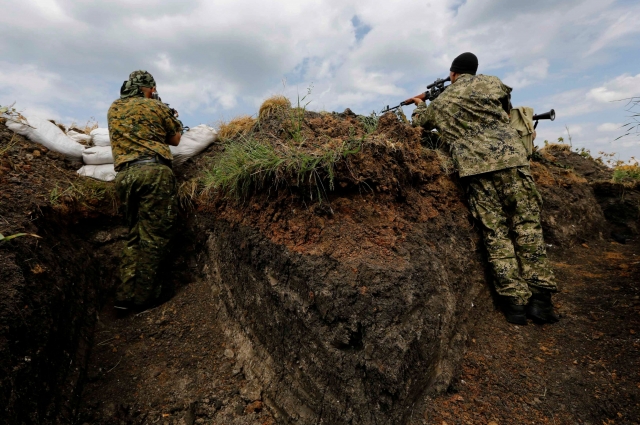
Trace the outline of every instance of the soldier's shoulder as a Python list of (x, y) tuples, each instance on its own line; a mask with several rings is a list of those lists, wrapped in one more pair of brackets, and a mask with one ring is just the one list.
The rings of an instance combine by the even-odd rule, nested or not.
[(474, 77), (474, 86), (475, 90), (486, 91), (493, 91), (497, 90), (502, 91), (506, 91), (510, 92), (511, 88), (505, 85), (497, 76), (485, 75), (481, 74)]

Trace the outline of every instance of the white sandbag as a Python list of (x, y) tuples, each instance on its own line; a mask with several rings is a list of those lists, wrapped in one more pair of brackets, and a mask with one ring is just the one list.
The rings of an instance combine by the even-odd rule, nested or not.
[(84, 146), (67, 136), (59, 127), (45, 119), (35, 117), (27, 118), (26, 122), (14, 117), (7, 117), (6, 126), (13, 131), (25, 137), (34, 142), (42, 145), (51, 150), (72, 158), (81, 159)]
[(90, 132), (92, 142), (94, 146), (110, 146), (110, 141), (109, 132), (108, 128), (96, 128)]
[(72, 129), (71, 129), (65, 134), (73, 140), (81, 144), (85, 145), (89, 144), (91, 140), (91, 136), (79, 131)]
[(85, 165), (76, 172), (80, 175), (93, 178), (98, 180), (107, 181), (111, 181), (115, 179), (117, 173), (114, 168), (114, 164), (103, 164), (99, 165)]
[(94, 165), (109, 164), (113, 164), (114, 162), (111, 146), (96, 146), (94, 147), (90, 147), (85, 149), (82, 155), (83, 161), (86, 164)]
[(217, 133), (215, 129), (203, 124), (192, 128), (182, 135), (181, 140), (178, 146), (169, 146), (173, 156), (173, 165), (180, 165), (188, 159), (200, 153), (210, 145), (217, 139)]

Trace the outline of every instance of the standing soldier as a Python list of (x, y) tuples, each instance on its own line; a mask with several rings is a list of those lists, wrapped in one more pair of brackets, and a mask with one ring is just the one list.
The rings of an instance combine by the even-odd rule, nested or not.
[(526, 151), (517, 132), (509, 123), (511, 89), (494, 76), (476, 75), (478, 60), (474, 54), (468, 52), (456, 57), (450, 69), (451, 85), (428, 106), (419, 97), (405, 101), (417, 105), (412, 117), (413, 126), (423, 126), (427, 130), (437, 129), (442, 140), (448, 145), (460, 176), (467, 187), (469, 204), (473, 215), (481, 224), (489, 262), (494, 276), (495, 288), (501, 299), (505, 318), (512, 323), (526, 326), (528, 317), (539, 323), (556, 323), (559, 319), (554, 310), (550, 295), (558, 290), (546, 254), (540, 219), (541, 197), (532, 178)]
[(117, 289), (115, 308), (122, 310), (143, 310), (158, 300), (161, 290), (156, 278), (157, 269), (166, 251), (176, 216), (176, 183), (171, 167), (172, 155), (168, 145), (177, 146), (180, 142), (182, 127), (166, 105), (154, 98), (156, 83), (151, 74), (145, 71), (134, 71), (122, 85), (119, 99), (113, 102), (108, 112), (108, 125), (116, 172), (116, 190), (124, 206), (129, 229), (128, 239), (122, 255), (122, 261), (120, 270), (121, 282)]

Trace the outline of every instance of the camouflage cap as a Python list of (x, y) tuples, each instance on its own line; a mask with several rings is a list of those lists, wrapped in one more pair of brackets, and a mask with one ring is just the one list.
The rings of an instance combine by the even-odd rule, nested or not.
[(138, 70), (131, 73), (128, 80), (123, 82), (120, 92), (120, 96), (122, 99), (130, 97), (142, 96), (142, 91), (141, 93), (140, 87), (146, 87), (151, 88), (156, 86), (156, 83), (152, 75), (148, 72), (144, 70)]

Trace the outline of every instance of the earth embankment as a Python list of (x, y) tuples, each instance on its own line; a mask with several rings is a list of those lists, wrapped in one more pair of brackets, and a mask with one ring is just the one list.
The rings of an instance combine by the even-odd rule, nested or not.
[[(217, 191), (200, 191), (199, 179), (230, 146), (217, 145), (177, 170), (185, 216), (165, 277), (177, 290), (195, 280), (211, 289), (211, 301), (180, 305), (180, 320), (170, 300), (147, 325), (135, 325), (144, 316), (120, 323), (101, 310), (112, 291), (123, 232), (111, 186), (76, 177), (73, 165), (2, 129), (2, 163), (2, 234), (26, 231), (44, 239), (22, 237), (0, 246), (3, 278), (2, 333), (0, 352), (3, 358), (2, 395), (13, 423), (50, 423), (77, 415), (77, 401), (86, 383), (82, 417), (90, 423), (112, 423), (115, 419), (144, 424), (153, 415), (179, 420), (201, 418), (227, 424), (254, 424), (244, 408), (258, 402), (268, 406), (260, 421), (345, 424), (411, 423), (415, 407), (427, 395), (446, 391), (459, 373), (468, 338), (479, 318), (492, 312), (479, 234), (466, 207), (463, 184), (454, 175), (445, 153), (426, 147), (421, 133), (387, 114), (373, 129), (353, 114), (317, 114), (302, 111), (303, 158), (342, 149), (331, 168), (316, 167), (301, 176), (277, 171), (251, 183), (239, 198)], [(545, 199), (543, 224), (552, 251), (608, 238), (611, 228), (593, 190), (597, 182), (557, 156), (532, 163), (533, 173)], [(282, 142), (296, 122), (279, 120), (276, 116), (253, 129), (254, 139), (278, 149), (291, 149), (291, 142)], [(202, 379), (187, 380), (180, 374), (198, 371), (198, 363), (220, 367), (225, 380), (224, 393), (205, 385)], [(200, 322), (217, 328), (190, 340), (190, 348), (176, 343), (197, 327), (190, 318), (207, 316)], [(151, 342), (140, 343), (145, 333), (117, 328), (121, 323), (143, 329), (158, 327)], [(94, 357), (87, 382), (87, 358), (93, 345)], [(117, 332), (96, 342), (94, 332)], [(139, 372), (141, 367), (160, 371), (149, 375)], [(232, 385), (250, 389), (235, 395)], [(156, 364), (154, 357), (171, 359)]]

